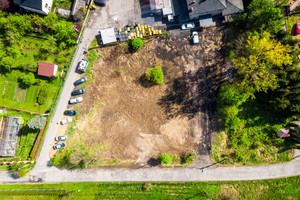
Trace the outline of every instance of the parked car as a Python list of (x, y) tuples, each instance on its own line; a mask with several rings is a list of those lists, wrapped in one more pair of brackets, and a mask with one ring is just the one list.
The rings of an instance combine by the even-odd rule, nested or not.
[(77, 103), (82, 102), (83, 98), (81, 97), (76, 97), (78, 98), (74, 98), (69, 101), (70, 104), (74, 104)]
[(106, 1), (104, 0), (97, 0), (93, 1), (97, 4), (99, 4), (101, 6), (105, 6), (106, 5)]
[(76, 95), (84, 94), (85, 92), (85, 90), (84, 89), (80, 89), (78, 90), (74, 90), (72, 93), (73, 96)]
[(68, 123), (72, 121), (72, 117), (69, 117), (61, 121), (62, 126), (63, 125)]
[(75, 87), (76, 86), (81, 84), (87, 81), (87, 79), (88, 78), (85, 77), (81, 78), (78, 80), (74, 82)]
[(54, 146), (53, 147), (54, 151), (55, 150), (65, 147), (67, 145), (64, 143), (60, 143), (62, 144), (58, 144)]
[(192, 23), (186, 23), (181, 25), (181, 29), (184, 30), (192, 29), (195, 28), (195, 24), (191, 22)]
[(66, 115), (70, 115), (73, 116), (77, 114), (78, 113), (74, 110), (67, 110), (63, 113)]
[(300, 22), (298, 22), (297, 24), (296, 22), (294, 33), (295, 36), (299, 34), (300, 34)]
[(83, 72), (85, 72), (88, 66), (89, 63), (90, 62), (84, 59), (82, 59), (78, 64), (78, 68), (77, 66), (78, 71)]
[(197, 32), (195, 31), (193, 31), (192, 34), (192, 38), (193, 44), (198, 44), (199, 42), (199, 37)]
[(67, 140), (67, 136), (57, 136), (56, 138), (55, 136), (55, 141), (63, 141)]

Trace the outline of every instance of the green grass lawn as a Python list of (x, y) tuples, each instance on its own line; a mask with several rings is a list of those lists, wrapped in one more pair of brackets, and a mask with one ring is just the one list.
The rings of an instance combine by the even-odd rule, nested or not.
[[(5, 199), (56, 199), (60, 197), (62, 199), (111, 199), (115, 200), (122, 199), (158, 200), (163, 199), (181, 200), (188, 199), (198, 200), (207, 199), (252, 199), (261, 200), (270, 199), (299, 199), (300, 197), (299, 187), (300, 183), (300, 176), (296, 177), (259, 181), (215, 182), (182, 182), (178, 183), (170, 182), (138, 183), (134, 182), (124, 183), (91, 183), (87, 182), (81, 183), (40, 184), (20, 185), (0, 185), (0, 196)], [(32, 189), (55, 189), (61, 191), (11, 191), (1, 192), (1, 190), (29, 190)]]
[[(20, 75), (20, 71), (16, 70), (13, 70), (9, 73), (1, 74), (0, 83), (0, 105), (13, 108), (25, 110), (33, 112), (44, 113), (51, 108), (55, 97), (59, 87), (62, 80), (61, 78), (57, 78), (52, 80), (49, 79), (41, 80), (41, 83), (37, 85), (33, 85), (26, 89), (26, 94), (24, 103), (21, 97), (14, 99), (15, 88), (17, 87), (18, 83), (18, 76)], [(42, 105), (37, 105), (37, 99), (40, 90), (43, 84), (48, 84), (48, 95), (49, 101)], [(5, 94), (2, 96), (3, 92), (5, 85), (6, 87)]]

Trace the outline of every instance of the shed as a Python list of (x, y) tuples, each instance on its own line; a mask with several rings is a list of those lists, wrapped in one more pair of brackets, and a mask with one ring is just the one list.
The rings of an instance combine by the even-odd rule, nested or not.
[(50, 77), (54, 77), (56, 75), (58, 67), (57, 65), (52, 63), (42, 62), (40, 61), (38, 64), (38, 75), (43, 76)]
[(101, 30), (100, 33), (102, 41), (102, 43), (103, 45), (111, 43), (117, 42), (117, 41), (115, 33), (114, 28), (109, 28), (107, 29)]
[(282, 138), (289, 137), (290, 136), (289, 131), (289, 129), (285, 128), (281, 129), (280, 132), (279, 130), (277, 134), (279, 135), (277, 136)]
[(20, 117), (18, 117), (4, 116), (0, 122), (0, 156), (7, 157), (11, 157), (15, 155), (17, 147), (19, 134), (20, 126), (21, 128), (22, 118)]

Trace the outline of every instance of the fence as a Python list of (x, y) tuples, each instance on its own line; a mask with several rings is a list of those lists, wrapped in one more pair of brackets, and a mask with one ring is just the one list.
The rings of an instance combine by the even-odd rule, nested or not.
[(0, 106), (2, 108), (13, 110), (19, 111), (20, 112), (24, 112), (32, 114), (45, 115), (40, 113), (24, 110), (18, 109), (4, 106)]

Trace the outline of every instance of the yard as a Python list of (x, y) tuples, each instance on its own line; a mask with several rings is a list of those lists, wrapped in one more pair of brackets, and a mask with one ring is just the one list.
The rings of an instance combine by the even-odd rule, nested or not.
[[(215, 109), (215, 96), (218, 84), (222, 79), (220, 67), (224, 61), (223, 52), (225, 28), (215, 28), (204, 29), (200, 36), (200, 45), (190, 45), (189, 40), (186, 36), (174, 39), (170, 38), (159, 38), (151, 41), (144, 47), (136, 53), (128, 53), (126, 43), (122, 43), (116, 46), (97, 49), (97, 54), (101, 55), (102, 59), (96, 62), (93, 70), (88, 77), (89, 83), (85, 86), (86, 92), (83, 96), (84, 102), (78, 105), (79, 114), (76, 125), (77, 129), (72, 129), (75, 123), (69, 126), (67, 146), (56, 154), (56, 158), (67, 160), (63, 166), (67, 166), (67, 161), (74, 165), (82, 163), (88, 163), (90, 167), (113, 165), (118, 166), (130, 166), (135, 163), (152, 165), (151, 161), (155, 160), (160, 153), (169, 153), (173, 155), (181, 156), (189, 152), (194, 152), (202, 156), (209, 156), (211, 134), (216, 130)], [(144, 75), (146, 71), (155, 66), (161, 66), (165, 75), (164, 84), (152, 86), (145, 82)]]
[[(39, 53), (44, 44), (47, 40), (39, 38), (27, 36), (22, 38), (19, 45), (23, 48), (19, 51), (22, 52), (16, 57), (14, 65), (16, 66), (25, 65), (29, 65), (34, 67), (37, 72), (37, 67), (38, 61), (43, 61), (51, 63), (56, 63), (59, 67), (57, 74), (58, 78), (45, 78), (36, 76), (36, 79), (40, 80), (40, 83), (32, 85), (29, 87), (23, 87), (20, 83), (19, 78), (23, 73), (17, 69), (13, 69), (9, 72), (1, 70), (0, 78), (0, 95), (1, 93), (0, 102), (0, 106), (5, 106), (13, 108), (21, 109), (33, 112), (44, 113), (50, 109), (53, 103), (54, 99), (62, 80), (59, 76), (61, 70), (67, 67), (68, 61), (69, 61), (68, 56), (69, 58), (72, 49), (66, 49), (58, 53), (60, 51), (57, 46), (56, 49), (52, 49), (53, 53)], [(45, 104), (41, 105), (37, 103), (37, 98), (41, 89), (44, 85), (48, 85), (48, 95), (47, 99), (49, 99)]]
[(1, 158), (0, 160), (3, 161), (15, 161), (26, 160), (30, 160), (30, 154), (33, 147), (36, 139), (39, 132), (39, 130), (34, 130), (27, 127), (27, 124), (35, 115), (27, 113), (22, 113), (15, 111), (5, 109), (6, 113), (4, 114), (0, 114), (0, 118), (4, 115), (13, 116), (18, 116), (22, 117), (23, 121), (22, 127), (21, 127), (19, 135), (18, 143), (18, 147), (15, 156), (11, 158)]
[(299, 175), (298, 177), (294, 177), (279, 179), (255, 181), (219, 182), (192, 182), (176, 183), (172, 182), (168, 183), (164, 182), (158, 183), (138, 183), (134, 182), (130, 183), (73, 183), (48, 184), (10, 185), (0, 185), (0, 195), (6, 199), (26, 199), (30, 198), (43, 199), (55, 199), (59, 198), (66, 199), (116, 199), (170, 199), (174, 200), (179, 199), (234, 199), (263, 199), (299, 199), (300, 195), (299, 186), (300, 182)]

